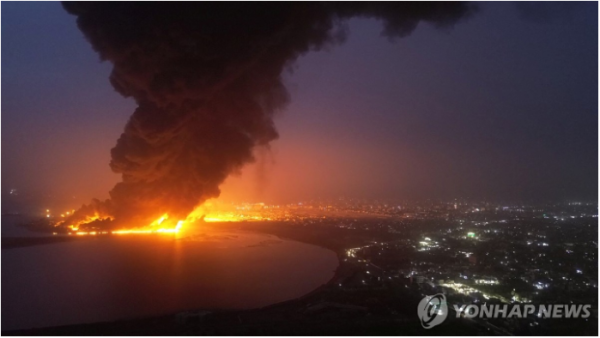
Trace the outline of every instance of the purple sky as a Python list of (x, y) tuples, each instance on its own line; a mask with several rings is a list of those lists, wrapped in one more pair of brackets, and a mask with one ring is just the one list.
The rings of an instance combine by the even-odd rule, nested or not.
[[(223, 187), (223, 198), (239, 200), (292, 201), (317, 197), (436, 198), (537, 199), (597, 199), (598, 37), (597, 2), (545, 4), (482, 3), (480, 13), (446, 31), (422, 24), (409, 37), (392, 41), (380, 36), (381, 26), (376, 20), (351, 19), (347, 42), (330, 50), (304, 55), (285, 78), (293, 101), (277, 120), (281, 138), (273, 143), (272, 155), (259, 155), (259, 165), (248, 166), (240, 177), (231, 178)], [(75, 25), (75, 18), (67, 14), (57, 2), (2, 4), (2, 194), (13, 188), (43, 203), (60, 203), (74, 208), (94, 197), (104, 198), (119, 178), (109, 169), (110, 152), (134, 108), (134, 102), (120, 97), (107, 82), (111, 66), (100, 61)]]

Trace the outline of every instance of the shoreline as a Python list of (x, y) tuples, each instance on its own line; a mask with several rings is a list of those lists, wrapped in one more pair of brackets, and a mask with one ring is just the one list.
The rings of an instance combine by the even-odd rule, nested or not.
[[(1, 331), (1, 335), (43, 335), (47, 332), (67, 330), (67, 331), (89, 326), (104, 326), (108, 327), (125, 323), (168, 319), (172, 320), (185, 313), (199, 313), (206, 312), (212, 314), (226, 315), (231, 314), (254, 313), (264, 311), (268, 311), (289, 306), (293, 306), (304, 301), (326, 289), (335, 283), (339, 276), (342, 260), (340, 252), (328, 247), (307, 241), (268, 232), (259, 231), (255, 229), (246, 229), (242, 228), (234, 230), (258, 234), (274, 236), (281, 240), (291, 241), (309, 245), (312, 245), (331, 252), (336, 256), (337, 263), (332, 275), (327, 281), (306, 293), (297, 297), (261, 306), (244, 309), (228, 308), (200, 308), (182, 309), (174, 312), (138, 317), (122, 318), (108, 321), (81, 323), (42, 327), (27, 328)], [(2, 249), (6, 250), (48, 244), (69, 242), (85, 238), (96, 238), (96, 236), (47, 236), (43, 237), (8, 237), (2, 238)], [(53, 335), (51, 332), (45, 334)]]
[[(319, 245), (290, 238), (272, 234), (280, 239), (294, 241), (305, 244), (313, 245), (326, 250), (332, 251), (336, 256), (338, 263), (334, 271), (333, 272), (333, 276), (325, 283), (319, 286), (306, 294), (299, 297), (265, 306), (255, 309), (267, 309), (281, 305), (285, 305), (292, 302), (301, 301), (314, 295), (334, 284), (335, 281), (339, 279), (340, 270), (342, 262), (341, 258), (340, 253), (330, 248)], [(248, 230), (255, 233), (257, 231)], [(256, 310), (254, 309), (248, 309), (251, 310)]]

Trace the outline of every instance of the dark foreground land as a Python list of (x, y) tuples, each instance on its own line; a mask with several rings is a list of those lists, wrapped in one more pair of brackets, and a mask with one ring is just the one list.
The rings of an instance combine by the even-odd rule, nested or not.
[(110, 335), (426, 335), (477, 335), (486, 334), (485, 330), (461, 323), (457, 320), (429, 330), (423, 329), (415, 316), (394, 315), (375, 314), (360, 310), (324, 309), (320, 311), (310, 311), (311, 300), (306, 300), (257, 310), (237, 312), (217, 312), (204, 315), (202, 311), (191, 315), (186, 320), (176, 315), (133, 320), (29, 330), (2, 332), (2, 335), (89, 335), (97, 336)]

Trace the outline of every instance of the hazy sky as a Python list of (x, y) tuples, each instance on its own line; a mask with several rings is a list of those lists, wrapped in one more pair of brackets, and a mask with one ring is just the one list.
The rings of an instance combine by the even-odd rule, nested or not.
[[(568, 199), (597, 197), (598, 39), (597, 2), (570, 4), (541, 4), (483, 3), (478, 14), (446, 31), (421, 24), (409, 37), (392, 41), (380, 36), (381, 25), (375, 20), (354, 19), (349, 22), (349, 35), (345, 44), (302, 57), (286, 77), (292, 101), (276, 120), (281, 138), (273, 143), (271, 154), (259, 153), (259, 165), (248, 166), (239, 177), (230, 178), (223, 188), (223, 198), (254, 201), (294, 201), (316, 197), (418, 197), (512, 199), (547, 198)], [(114, 146), (136, 104), (116, 93), (108, 81), (111, 65), (100, 61), (75, 25), (75, 17), (68, 15), (58, 3), (2, 3), (2, 193), (14, 187), (22, 194), (76, 206), (94, 197), (103, 198), (120, 178), (109, 170), (110, 149)]]

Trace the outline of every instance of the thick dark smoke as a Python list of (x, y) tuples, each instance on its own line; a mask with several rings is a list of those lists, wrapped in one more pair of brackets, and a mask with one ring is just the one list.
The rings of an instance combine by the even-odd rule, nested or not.
[(110, 80), (115, 89), (125, 97), (133, 97), (138, 105), (112, 152), (111, 169), (122, 176), (122, 181), (112, 189), (109, 200), (82, 207), (68, 223), (97, 212), (114, 217), (116, 222), (133, 226), (146, 224), (168, 212), (173, 219), (182, 219), (197, 205), (207, 199), (220, 196), (219, 186), (228, 176), (254, 160), (253, 148), (267, 144), (278, 137), (273, 121), (273, 114), (283, 108), (288, 100), (288, 94), (282, 82), (281, 72), (303, 53), (343, 41), (345, 19), (358, 16), (382, 19), (385, 35), (402, 37), (411, 33), (422, 20), (440, 27), (450, 26), (474, 11), (468, 3), (435, 2), (337, 3), (249, 3), (127, 2), (85, 3), (64, 2), (65, 9), (77, 17), (78, 26), (101, 58), (114, 64)]

